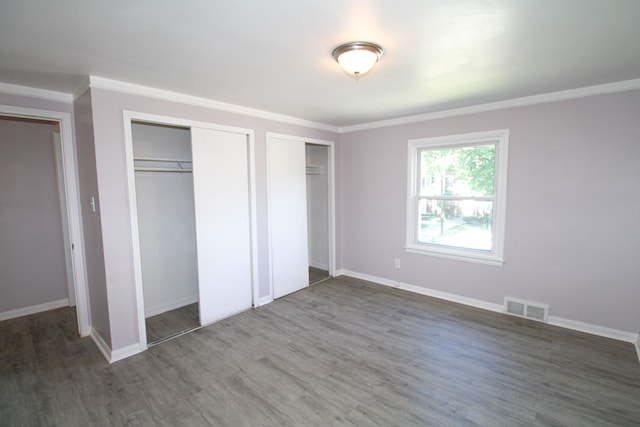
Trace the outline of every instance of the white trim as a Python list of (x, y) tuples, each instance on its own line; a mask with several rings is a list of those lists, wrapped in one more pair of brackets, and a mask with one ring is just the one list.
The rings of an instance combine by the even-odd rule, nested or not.
[(113, 80), (95, 76), (89, 76), (89, 87), (94, 88), (147, 97), (217, 110), (285, 123), (338, 133), (338, 128), (334, 126), (298, 118), (257, 109), (195, 96), (150, 87)]
[(591, 96), (609, 94), (640, 89), (640, 79), (630, 80), (547, 93), (476, 105), (415, 115), (348, 126), (338, 128), (339, 134), (407, 124), (486, 112), (505, 109), (562, 101)]
[(111, 364), (132, 356), (143, 352), (147, 348), (143, 348), (137, 344), (134, 344), (115, 350), (111, 352), (111, 356), (109, 362)]
[(123, 116), (125, 120), (142, 122), (147, 123), (163, 125), (171, 125), (179, 127), (190, 128), (195, 127), (220, 131), (244, 134), (253, 136), (254, 130), (252, 129), (233, 126), (221, 125), (209, 122), (205, 122), (168, 116), (147, 113), (128, 110), (123, 110)]
[(254, 131), (250, 129), (216, 124), (153, 114), (123, 110), (123, 119), (125, 150), (129, 199), (130, 221), (132, 236), (134, 275), (139, 341), (135, 346), (141, 351), (147, 350), (147, 341), (141, 264), (141, 260), (136, 196), (135, 191), (135, 178), (132, 129), (132, 121), (179, 126), (191, 129), (195, 127), (235, 133), (247, 135), (248, 153), (250, 213), (251, 264), (252, 276), (252, 305), (255, 306), (258, 296), (258, 270), (257, 227), (255, 167), (255, 144)]
[(70, 239), (69, 215), (67, 211), (68, 206), (64, 182), (65, 182), (64, 171), (63, 152), (61, 135), (59, 129), (53, 131), (54, 156), (54, 160), (56, 172), (57, 187), (59, 199), (59, 208), (62, 215), (61, 223), (63, 234), (63, 240), (65, 264), (69, 302), (69, 306), (75, 306), (75, 283), (73, 275), (72, 247)]
[(329, 266), (325, 264), (316, 262), (310, 261), (309, 266), (315, 268), (323, 270), (329, 270)]
[(110, 348), (99, 333), (95, 328), (91, 327), (90, 330), (90, 335), (92, 339), (102, 354), (109, 363), (111, 362), (111, 350)]
[[(82, 94), (89, 87), (148, 97), (208, 108), (296, 125), (328, 131), (340, 134), (440, 119), (505, 109), (573, 99), (598, 95), (609, 94), (640, 89), (640, 79), (629, 80), (547, 93), (464, 107), (390, 119), (340, 127), (252, 108), (145, 86), (118, 81), (95, 76), (88, 76), (88, 85), (75, 93)], [(4, 83), (0, 83), (0, 93), (31, 97), (66, 103), (72, 103), (75, 95), (66, 93)]]
[(259, 299), (257, 305), (253, 306), (256, 307), (261, 307), (270, 303), (274, 301), (271, 295), (268, 295)]
[(133, 344), (123, 348), (113, 351), (104, 340), (97, 330), (92, 327), (90, 333), (90, 335), (99, 350), (107, 361), (107, 362), (111, 364), (144, 351), (147, 348), (143, 348), (137, 344)]
[(250, 209), (250, 238), (251, 250), (252, 290), (252, 304), (254, 307), (259, 297), (259, 262), (258, 239), (257, 204), (257, 194), (255, 152), (255, 139), (253, 129), (247, 133), (248, 149), (249, 187)]
[[(273, 138), (282, 139), (303, 143), (307, 143), (328, 146), (328, 171), (327, 169), (329, 192), (328, 196), (329, 224), (329, 264), (328, 269), (330, 276), (335, 276), (337, 263), (336, 258), (336, 215), (335, 162), (335, 142), (331, 141), (277, 133), (273, 132), (266, 132), (266, 136), (267, 158), (268, 154), (269, 141)], [(267, 223), (269, 247), (269, 258), (268, 262), (270, 271), (269, 276), (269, 293), (268, 297), (272, 299), (274, 294), (272, 267), (271, 235), (270, 208), (269, 174), (269, 165), (267, 160)]]
[(69, 306), (69, 299), (61, 299), (58, 300), (40, 304), (7, 311), (3, 312), (0, 312), (0, 321), (12, 319), (20, 317), (38, 313), (55, 309)]
[(342, 275), (353, 277), (382, 285), (404, 290), (415, 293), (448, 301), (500, 313), (502, 313), (503, 306), (502, 305), (466, 297), (437, 290), (405, 283), (365, 274), (347, 270), (341, 270)]
[[(448, 135), (415, 139), (409, 139), (407, 143), (407, 189), (406, 212), (406, 233), (405, 250), (409, 253), (434, 256), (458, 260), (475, 262), (498, 266), (502, 266), (504, 262), (504, 233), (506, 221), (506, 206), (508, 163), (509, 129), (504, 129), (493, 130), (453, 135)], [(495, 156), (494, 199), (492, 233), (492, 251), (477, 250), (460, 247), (455, 247), (418, 243), (418, 207), (417, 203), (418, 183), (418, 156), (421, 148), (441, 148), (450, 146), (456, 147), (487, 143), (495, 143)]]
[(635, 347), (639, 362), (640, 362), (640, 335), (639, 333), (636, 337), (635, 343)]
[(68, 93), (47, 90), (30, 87), (4, 83), (0, 83), (0, 93), (29, 97), (52, 101), (65, 103), (69, 104), (73, 102), (73, 95)]
[(330, 216), (329, 221), (329, 231), (330, 235), (329, 248), (329, 262), (328, 269), (330, 277), (334, 275), (337, 267), (336, 230), (337, 219), (336, 218), (336, 150), (335, 145), (332, 141), (329, 145), (328, 162), (328, 175), (329, 195), (328, 193), (329, 205), (328, 207)]
[(162, 313), (189, 305), (198, 302), (198, 294), (192, 295), (152, 307), (145, 310), (145, 317), (148, 318)]
[(77, 318), (80, 335), (84, 337), (90, 335), (90, 306), (88, 298), (88, 290), (81, 208), (76, 149), (73, 136), (74, 132), (70, 113), (55, 111), (26, 108), (4, 105), (0, 105), (0, 115), (31, 118), (58, 121), (60, 125), (60, 133), (62, 148), (62, 159), (64, 175), (64, 185), (67, 198), (67, 210), (70, 236), (70, 240), (74, 248), (71, 256), (75, 289)]
[(78, 164), (76, 148), (73, 138), (74, 132), (70, 114), (62, 113), (60, 121), (65, 189), (67, 200), (67, 212), (70, 229), (70, 239), (73, 247), (72, 256), (73, 271), (75, 284), (75, 291), (79, 330), (81, 336), (88, 336), (90, 332), (90, 310), (88, 284), (84, 244), (84, 232), (82, 222), (81, 197), (79, 182)]
[[(503, 311), (503, 305), (475, 299), (428, 288), (409, 284), (343, 269), (340, 269), (337, 274), (365, 280), (377, 284), (392, 287), (415, 293), (486, 310), (507, 315)], [(568, 319), (553, 316), (549, 316), (549, 324), (567, 329), (588, 333), (594, 335), (636, 344), (637, 350), (640, 345), (638, 335), (633, 333), (628, 332)]]
[(548, 322), (549, 324), (576, 331), (587, 333), (593, 335), (604, 337), (626, 342), (632, 343), (635, 341), (637, 334), (632, 333), (583, 322), (554, 316), (548, 316)]
[(125, 143), (125, 156), (127, 167), (127, 189), (129, 197), (129, 210), (131, 231), (132, 251), (134, 274), (136, 305), (136, 309), (138, 324), (138, 343), (142, 351), (147, 348), (146, 321), (144, 302), (142, 271), (137, 207), (138, 206), (135, 188), (135, 171), (133, 149), (132, 122), (134, 119), (135, 114), (124, 110), (123, 115), (124, 141)]
[(497, 266), (503, 266), (504, 262), (504, 258), (494, 258), (487, 255), (481, 254), (483, 256), (467, 256), (466, 253), (461, 250), (457, 251), (453, 249), (448, 249), (445, 247), (438, 251), (425, 248), (415, 245), (409, 245), (405, 246), (405, 252), (415, 254), (432, 256), (442, 258), (476, 263)]

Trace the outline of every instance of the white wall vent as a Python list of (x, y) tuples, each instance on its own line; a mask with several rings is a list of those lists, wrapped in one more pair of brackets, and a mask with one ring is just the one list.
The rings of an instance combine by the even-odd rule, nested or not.
[(505, 297), (504, 304), (504, 311), (505, 313), (538, 321), (547, 322), (549, 306), (545, 304), (535, 303), (509, 297)]

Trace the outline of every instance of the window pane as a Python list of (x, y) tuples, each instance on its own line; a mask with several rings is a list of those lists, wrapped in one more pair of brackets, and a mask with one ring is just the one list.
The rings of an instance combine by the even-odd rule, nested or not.
[(466, 248), (471, 249), (492, 250), (492, 213), (493, 203), (489, 201), (477, 201), (471, 200), (453, 201), (420, 199), (418, 208), (419, 212), (418, 243), (434, 244)]
[(473, 146), (435, 149), (422, 148), (419, 154), (419, 178), (418, 187), (420, 196), (493, 196), (494, 190), (495, 144)]

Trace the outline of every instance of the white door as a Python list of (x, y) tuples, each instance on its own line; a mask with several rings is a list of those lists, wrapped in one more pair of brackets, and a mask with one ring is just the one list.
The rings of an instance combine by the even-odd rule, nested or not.
[(305, 144), (298, 141), (273, 137), (269, 137), (267, 144), (268, 168), (269, 226), (271, 269), (271, 279), (274, 298), (278, 298), (309, 286), (308, 271), (307, 215)]
[(252, 293), (250, 201), (247, 136), (243, 134), (200, 128), (191, 128), (194, 193), (196, 226), (200, 322), (204, 325), (224, 318), (251, 307)]

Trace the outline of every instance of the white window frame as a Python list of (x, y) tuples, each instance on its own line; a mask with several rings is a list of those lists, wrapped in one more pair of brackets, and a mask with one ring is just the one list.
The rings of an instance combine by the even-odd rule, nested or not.
[[(504, 262), (504, 235), (506, 215), (507, 166), (509, 133), (508, 128), (488, 131), (408, 140), (408, 182), (407, 199), (406, 252), (488, 264), (502, 266)], [(418, 243), (418, 193), (419, 153), (422, 148), (433, 149), (477, 145), (495, 144), (494, 196), (493, 200), (492, 247), (491, 251), (424, 243)]]

